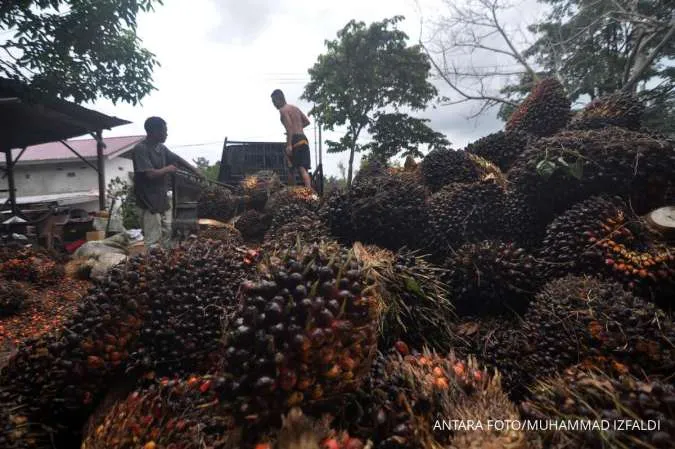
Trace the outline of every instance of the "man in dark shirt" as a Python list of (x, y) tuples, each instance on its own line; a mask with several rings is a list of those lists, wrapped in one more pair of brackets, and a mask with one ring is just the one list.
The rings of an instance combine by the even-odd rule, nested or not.
[(143, 232), (145, 246), (148, 248), (160, 245), (165, 248), (170, 247), (171, 233), (172, 212), (168, 197), (169, 175), (175, 173), (178, 165), (202, 178), (202, 173), (171, 151), (164, 144), (167, 137), (167, 126), (165, 121), (158, 117), (150, 117), (145, 121), (146, 138), (135, 146), (133, 150), (134, 184), (134, 190)]

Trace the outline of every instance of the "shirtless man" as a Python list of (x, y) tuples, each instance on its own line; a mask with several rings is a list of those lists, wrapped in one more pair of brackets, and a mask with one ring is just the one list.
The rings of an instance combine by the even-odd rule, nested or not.
[(311, 188), (311, 181), (308, 172), (311, 168), (310, 150), (308, 140), (303, 131), (310, 123), (305, 114), (297, 107), (286, 102), (283, 92), (277, 88), (271, 95), (273, 104), (280, 112), (280, 119), (286, 130), (287, 139), (285, 151), (290, 170), (288, 176), (289, 185), (295, 185), (294, 179), (295, 175), (294, 169), (298, 170), (306, 187)]

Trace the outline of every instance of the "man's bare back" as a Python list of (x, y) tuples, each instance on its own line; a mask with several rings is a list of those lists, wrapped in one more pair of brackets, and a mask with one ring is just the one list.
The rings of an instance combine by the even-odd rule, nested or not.
[(280, 113), (280, 117), (282, 122), (286, 128), (287, 132), (291, 135), (296, 134), (302, 134), (305, 127), (309, 125), (309, 121), (305, 114), (300, 109), (293, 105), (289, 104), (286, 104), (279, 109)]

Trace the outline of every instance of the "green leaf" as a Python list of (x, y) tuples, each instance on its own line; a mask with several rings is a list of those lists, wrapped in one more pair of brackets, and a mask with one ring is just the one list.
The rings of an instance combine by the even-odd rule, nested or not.
[(583, 160), (580, 158), (576, 160), (574, 164), (569, 167), (569, 173), (574, 177), (579, 180), (581, 180), (583, 175), (583, 169), (584, 165)]
[(549, 160), (545, 159), (537, 163), (536, 170), (538, 175), (548, 179), (555, 171), (557, 167), (555, 163)]

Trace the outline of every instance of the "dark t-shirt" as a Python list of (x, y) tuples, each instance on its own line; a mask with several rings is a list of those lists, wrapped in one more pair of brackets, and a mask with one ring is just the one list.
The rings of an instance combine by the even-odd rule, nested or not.
[(177, 162), (176, 156), (164, 145), (160, 143), (156, 147), (151, 147), (145, 140), (138, 143), (133, 150), (134, 184), (135, 195), (138, 206), (153, 213), (162, 213), (168, 210), (170, 206), (167, 195), (168, 189), (168, 183), (170, 178), (168, 174), (152, 179), (148, 178), (144, 172), (151, 169), (160, 169), (166, 166)]

